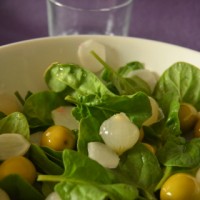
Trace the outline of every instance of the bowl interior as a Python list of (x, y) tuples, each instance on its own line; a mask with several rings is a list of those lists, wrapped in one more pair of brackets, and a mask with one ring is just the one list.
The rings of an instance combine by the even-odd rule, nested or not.
[(73, 36), (51, 37), (35, 39), (11, 44), (0, 47), (0, 92), (5, 91), (13, 94), (15, 91), (19, 91), (22, 96), (29, 90), (33, 92), (45, 89), (46, 87), (43, 76), (45, 70), (52, 62), (71, 63), (75, 63), (79, 64), (77, 53), (78, 46), (82, 42), (89, 39), (93, 39), (105, 45), (106, 47), (106, 55), (107, 57), (106, 62), (113, 67), (118, 67), (132, 61), (139, 61), (145, 64), (146, 67), (154, 70), (161, 74), (163, 71), (177, 61), (184, 61), (200, 67), (200, 53), (192, 50), (169, 44), (144, 39), (127, 37), (114, 36)]

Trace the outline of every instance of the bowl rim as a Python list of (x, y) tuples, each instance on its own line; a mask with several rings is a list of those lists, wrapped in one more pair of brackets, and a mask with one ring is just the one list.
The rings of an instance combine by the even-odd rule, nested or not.
[(64, 35), (60, 36), (47, 36), (35, 38), (28, 39), (14, 42), (3, 45), (0, 46), (0, 51), (4, 50), (6, 48), (10, 48), (22, 45), (25, 45), (29, 43), (35, 43), (53, 41), (65, 39), (68, 40), (74, 40), (78, 38), (87, 39), (104, 39), (109, 38), (117, 40), (135, 40), (141, 42), (149, 43), (158, 45), (162, 45), (174, 48), (191, 51), (192, 52), (196, 54), (196, 53), (200, 55), (200, 52), (196, 50), (182, 46), (175, 44), (170, 43), (162, 41), (139, 37), (126, 36), (122, 36), (114, 35), (116, 36), (104, 35)]

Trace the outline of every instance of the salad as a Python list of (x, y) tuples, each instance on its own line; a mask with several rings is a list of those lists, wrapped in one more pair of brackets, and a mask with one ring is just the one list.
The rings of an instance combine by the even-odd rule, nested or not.
[(86, 41), (78, 48), (78, 54), (82, 64), (70, 63), (52, 63), (44, 73), (44, 79), (49, 89), (35, 93), (28, 91), (26, 97), (21, 97), (19, 91), (15, 94), (20, 102), (20, 106), (8, 95), (2, 96), (8, 106), (0, 106), (0, 199), (27, 199), (31, 200), (54, 199), (70, 200), (75, 199), (89, 200), (93, 199), (100, 200), (165, 200), (169, 199), (194, 200), (200, 199), (200, 117), (199, 113), (200, 107), (200, 69), (188, 63), (180, 62), (172, 64), (160, 77), (141, 62), (137, 61), (129, 61), (118, 69), (106, 64), (106, 47), (95, 41)]

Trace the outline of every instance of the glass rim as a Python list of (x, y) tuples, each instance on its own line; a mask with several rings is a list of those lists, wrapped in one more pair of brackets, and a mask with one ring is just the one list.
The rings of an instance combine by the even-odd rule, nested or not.
[(72, 6), (69, 6), (60, 2), (60, 0), (47, 0), (48, 2), (56, 5), (60, 7), (64, 7), (72, 10), (81, 11), (97, 12), (101, 11), (102, 12), (107, 12), (113, 10), (120, 9), (118, 8), (124, 7), (132, 3), (134, 1), (132, 0), (127, 0), (125, 1), (123, 0), (123, 3), (116, 5), (106, 8), (94, 9), (88, 9), (80, 8)]

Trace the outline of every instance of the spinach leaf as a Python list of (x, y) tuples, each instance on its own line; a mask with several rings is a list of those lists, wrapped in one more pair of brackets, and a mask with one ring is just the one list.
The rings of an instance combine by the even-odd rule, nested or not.
[(27, 139), (29, 140), (30, 136), (30, 132), (28, 123), (26, 118), (22, 113), (18, 112), (15, 112), (8, 115), (1, 119), (0, 120), (0, 134), (3, 133), (18, 133), (22, 135)]
[(81, 182), (63, 181), (56, 185), (55, 189), (61, 197), (64, 200), (68, 200), (73, 199), (78, 197), (79, 199), (84, 200), (89, 200), (93, 199), (100, 200), (104, 200), (108, 199), (113, 200), (119, 199), (124, 200), (133, 200), (138, 199), (138, 193), (137, 189), (133, 186), (125, 184), (103, 184), (105, 185), (95, 183), (85, 182)]
[(157, 155), (159, 160), (162, 164), (166, 166), (181, 167), (193, 168), (198, 167), (200, 166), (200, 139), (198, 138), (190, 140), (192, 141), (187, 141), (182, 137), (180, 137), (170, 136), (162, 148), (159, 149)]
[(146, 82), (139, 78), (138, 77), (130, 78), (123, 77), (123, 74), (127, 73), (125, 71), (129, 71), (132, 66), (133, 66), (132, 64), (128, 65), (124, 71), (122, 72), (118, 73), (111, 67), (106, 63), (94, 52), (92, 52), (96, 59), (104, 66), (104, 70), (101, 76), (104, 80), (112, 83), (114, 87), (118, 90), (120, 96), (121, 95), (130, 95), (135, 93), (139, 91), (142, 91), (146, 93), (147, 94), (151, 94), (150, 89)]
[(99, 135), (99, 130), (102, 123), (107, 119), (113, 115), (117, 113), (124, 112), (130, 119), (133, 122), (139, 127), (141, 127), (143, 122), (151, 115), (151, 109), (148, 97), (144, 94), (139, 92), (134, 95), (130, 96), (114, 96), (116, 97), (111, 96), (103, 97), (98, 105), (93, 105), (93, 102), (84, 102), (84, 106), (81, 101), (81, 106), (76, 107), (74, 113), (75, 115), (82, 116), (80, 119), (80, 127), (78, 141), (78, 151), (87, 154), (87, 146), (88, 142), (95, 141), (103, 141)]
[[(115, 179), (114, 174), (95, 161), (91, 159), (87, 156), (83, 154), (73, 150), (69, 150), (67, 149), (63, 151), (63, 159), (64, 167), (65, 169), (63, 174), (58, 176), (54, 175), (39, 175), (38, 177), (38, 181), (50, 181), (54, 182), (65, 181), (84, 181), (95, 182), (105, 184), (109, 184), (113, 182), (111, 181)], [(52, 173), (47, 173), (50, 174)]]
[(61, 97), (60, 98), (59, 94), (51, 91), (43, 91), (45, 92), (40, 92), (33, 94), (29, 97), (27, 99), (25, 102), (23, 110), (23, 112), (26, 116), (29, 123), (30, 128), (34, 128), (38, 127), (49, 126), (53, 124), (53, 121), (51, 115), (51, 111), (56, 108), (62, 105), (64, 105), (66, 104), (65, 100)]
[(126, 65), (119, 68), (118, 70), (118, 74), (122, 75), (120, 76), (125, 76), (131, 72), (132, 71), (140, 69), (144, 69), (145, 68), (143, 63), (136, 61), (132, 61), (134, 62), (130, 62), (126, 64)]
[[(80, 104), (88, 107), (87, 109), (90, 109), (90, 107), (94, 107), (100, 109), (104, 114), (104, 116), (108, 116), (106, 112), (110, 113), (109, 115), (115, 114), (120, 112), (124, 112), (130, 119), (133, 122), (138, 126), (141, 127), (142, 123), (151, 116), (151, 107), (149, 99), (147, 95), (142, 92), (137, 92), (136, 94), (130, 95), (117, 96), (117, 95), (113, 96), (105, 95), (98, 101), (92, 98), (92, 99), (86, 97), (85, 99), (83, 96), (78, 97), (74, 102), (79, 105)], [(78, 111), (74, 111), (74, 113), (80, 113), (76, 116), (81, 116), (80, 112), (85, 111), (83, 112), (87, 111), (84, 109), (82, 109)], [(74, 109), (80, 109), (80, 107), (78, 107)]]
[(163, 134), (162, 135), (165, 141), (169, 135), (177, 135), (175, 136), (181, 135), (180, 124), (178, 115), (180, 106), (180, 103), (185, 102), (189, 103), (195, 106), (199, 111), (200, 107), (199, 105), (200, 97), (200, 69), (190, 64), (183, 62), (178, 62), (173, 65), (165, 71), (158, 82), (157, 86), (156, 86), (154, 95), (163, 111), (165, 116), (165, 125), (162, 130)]
[(153, 193), (154, 189), (156, 185), (159, 181), (162, 175), (162, 171), (159, 163), (155, 155), (150, 152), (143, 144), (139, 143), (137, 143), (133, 148), (124, 153), (121, 157), (119, 165), (117, 169), (116, 169), (118, 173), (124, 176), (130, 182), (145, 190), (149, 191)]
[(12, 200), (43, 200), (44, 198), (44, 196), (30, 184), (18, 175), (14, 174), (13, 174), (11, 175), (10, 175), (1, 180), (0, 181), (0, 188), (4, 189)]
[(50, 89), (54, 91), (62, 91), (64, 87), (69, 87), (73, 89), (75, 93), (86, 96), (91, 94), (100, 97), (106, 94), (111, 95), (113, 95), (99, 79), (96, 75), (91, 72), (84, 69), (77, 65), (73, 64), (62, 64), (56, 63), (51, 65), (48, 69), (45, 74), (45, 80)]
[[(145, 133), (145, 139), (146, 139), (158, 147), (167, 140), (169, 136), (178, 136), (182, 133), (180, 129), (179, 115), (179, 111), (180, 103), (177, 101), (172, 101), (170, 104), (170, 106), (168, 114), (162, 120), (157, 123), (154, 124), (150, 127), (143, 127), (144, 130), (146, 130)], [(149, 130), (146, 129), (151, 129), (151, 131)], [(156, 138), (157, 136), (157, 140)]]
[(59, 175), (63, 173), (64, 172), (64, 168), (60, 166), (60, 162), (56, 163), (54, 159), (54, 161), (50, 160), (46, 154), (46, 153), (42, 148), (35, 144), (31, 144), (28, 154), (29, 158), (34, 164), (41, 173), (56, 175)]
[(44, 152), (49, 159), (55, 163), (63, 168), (64, 168), (62, 157), (62, 151), (56, 151), (50, 148), (46, 147), (40, 147)]
[(65, 168), (65, 170), (62, 176), (66, 178), (66, 179), (70, 178), (75, 179), (89, 181), (94, 181), (96, 182), (108, 184), (111, 183), (112, 179), (111, 175), (108, 170), (95, 161), (91, 159), (87, 156), (81, 153), (71, 150), (64, 150), (63, 153), (63, 160)]
[(200, 69), (190, 64), (183, 62), (177, 62), (166, 70), (160, 78), (156, 87), (154, 95), (157, 100), (159, 103), (165, 114), (167, 114), (169, 110), (170, 104), (173, 101), (185, 102), (190, 103), (195, 106), (199, 111), (200, 109), (200, 103), (199, 105), (200, 99)]
[[(80, 121), (80, 128), (79, 135), (77, 143), (77, 147), (78, 151), (86, 155), (88, 155), (87, 146), (89, 142), (96, 141), (102, 141), (102, 139), (100, 135), (99, 134), (99, 130), (100, 126), (104, 119), (104, 116), (102, 120), (102, 112), (98, 112), (101, 110), (95, 109), (94, 110), (95, 113), (99, 113), (98, 118), (91, 116), (93, 115), (88, 115), (88, 117), (84, 118)], [(95, 112), (96, 110), (97, 112)]]

